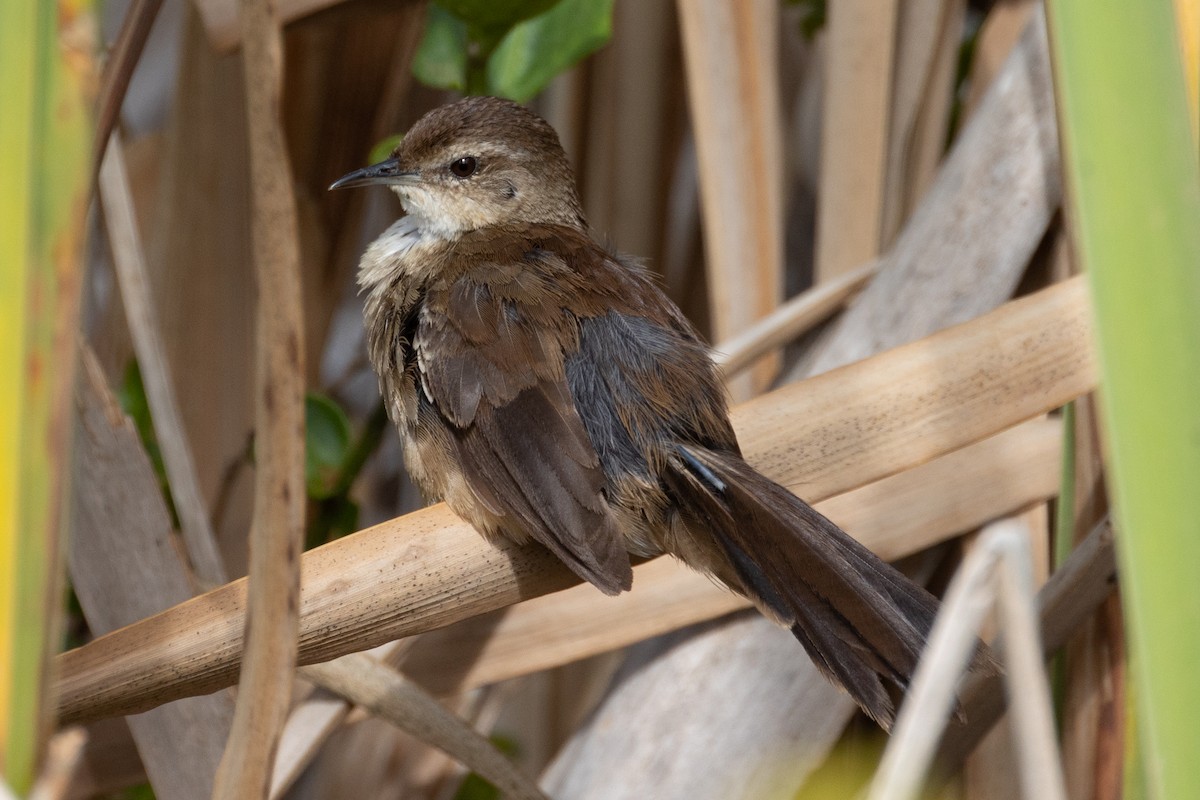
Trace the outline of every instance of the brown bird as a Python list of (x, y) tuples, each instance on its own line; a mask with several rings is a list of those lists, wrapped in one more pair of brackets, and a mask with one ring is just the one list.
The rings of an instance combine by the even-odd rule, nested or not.
[(590, 236), (566, 156), (551, 125), (516, 103), (477, 96), (431, 111), (416, 123), (387, 161), (347, 174), (330, 188), (384, 184), (397, 192), (407, 213), (369, 246), (359, 265), (369, 352), (390, 417), (401, 431), (407, 469), (429, 498), (441, 499), (485, 536), (539, 542), (581, 577), (609, 595), (631, 588), (631, 554), (645, 558), (670, 553), (750, 599), (766, 616), (790, 629), (822, 671), (844, 687), (872, 719), (889, 728), (895, 712), (885, 683), (906, 687), (937, 610), (936, 600), (791, 493), (745, 463), (729, 421), (722, 383), (700, 336), (640, 265), (601, 246)]

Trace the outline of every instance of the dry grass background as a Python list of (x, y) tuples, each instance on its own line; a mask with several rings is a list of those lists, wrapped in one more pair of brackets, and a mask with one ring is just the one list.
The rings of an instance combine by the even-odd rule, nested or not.
[[(89, 731), (68, 797), (110, 796), (147, 781), (160, 798), (260, 796), (275, 752), (273, 798), (483, 797), (434, 740), (519, 796), (535, 796), (528, 780), (488, 761), (479, 737), (425, 702), (430, 692), (475, 730), (513, 744), (521, 770), (555, 798), (843, 797), (869, 777), (877, 736), (818, 674), (788, 634), (740, 611), (745, 603), (663, 559), (639, 566), (632, 594), (604, 599), (537, 550), (489, 547), (442, 506), (420, 511), (389, 428), (352, 487), (362, 530), (304, 556), (301, 601), (287, 603), (302, 519), (321, 510), (299, 488), (301, 389), (323, 392), (347, 411), (355, 435), (371, 426), (377, 391), (364, 355), (353, 269), (364, 246), (400, 212), (390, 192), (326, 193), (330, 181), (368, 161), (371, 148), (451, 96), (416, 84), (409, 68), (427, 9), (419, 0), (288, 0), (241, 23), (234, 0), (106, 3), (110, 87), (120, 64), (133, 68), (111, 139), (99, 178), (102, 211), (92, 228), (78, 416), (70, 576), (87, 623), (79, 647), (58, 658), (61, 715)], [(751, 461), (822, 508), (872, 547), (939, 588), (982, 524), (1015, 514), (1027, 522), (1042, 581), (1050, 577), (1050, 501), (1058, 495), (1063, 432), (1056, 408), (1094, 388), (1086, 297), (1063, 237), (1058, 143), (1041, 5), (1023, 0), (838, 0), (815, 38), (800, 32), (805, 8), (764, 0), (618, 1), (609, 45), (558, 78), (532, 104), (560, 130), (597, 235), (648, 260), (669, 292), (726, 355), (739, 435)], [(1071, 797), (1119, 797), (1124, 703), (1123, 629), (1102, 557), (1093, 545), (1045, 593), (1046, 642), (1068, 650), (1061, 672), (1062, 748)], [(943, 794), (975, 800), (1018, 796), (1003, 725), (976, 746), (1003, 706), (998, 703), (949, 740), (949, 764), (967, 758)], [(1076, 534), (1082, 540), (1106, 512), (1093, 412), (1086, 398), (1074, 418)], [(141, 438), (112, 395), (137, 357), (172, 495), (169, 508)], [(246, 610), (276, 602), (264, 658), (236, 690)], [(136, 31), (157, 14), (143, 52)], [(329, 667), (290, 669), (342, 656)]]

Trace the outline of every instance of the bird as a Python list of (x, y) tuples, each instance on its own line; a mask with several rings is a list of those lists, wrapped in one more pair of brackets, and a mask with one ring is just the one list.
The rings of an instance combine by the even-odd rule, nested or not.
[(838, 684), (885, 730), (896, 717), (892, 694), (907, 688), (937, 611), (939, 601), (792, 493), (745, 462), (728, 417), (728, 399), (706, 342), (638, 261), (612, 251), (592, 237), (570, 165), (552, 125), (521, 104), (477, 95), (433, 109), (413, 125), (385, 161), (346, 174), (329, 189), (382, 184), (397, 193), (405, 212), (361, 256), (357, 278), (364, 300), (365, 341), (385, 406), (402, 439), (406, 468), (429, 500), (443, 500), (490, 541), (536, 542), (548, 549), (579, 577), (609, 596), (631, 589), (633, 560), (669, 554), (748, 599), (768, 618), (789, 629), (822, 673)]

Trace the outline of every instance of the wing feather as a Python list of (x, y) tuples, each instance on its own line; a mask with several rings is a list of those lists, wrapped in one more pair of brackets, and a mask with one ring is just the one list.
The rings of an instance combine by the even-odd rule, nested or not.
[(428, 291), (421, 312), (417, 342), (422, 390), (429, 400), (426, 423), (443, 426), (456, 451), (454, 460), (479, 503), (516, 532), (523, 533), (552, 551), (579, 575), (610, 595), (631, 587), (632, 571), (622, 536), (605, 496), (606, 478), (565, 381), (565, 352), (578, 347), (577, 321), (567, 313), (547, 314), (540, 298), (529, 298), (537, 313), (529, 313), (511, 293), (496, 295), (488, 287), (488, 275), (477, 272)]

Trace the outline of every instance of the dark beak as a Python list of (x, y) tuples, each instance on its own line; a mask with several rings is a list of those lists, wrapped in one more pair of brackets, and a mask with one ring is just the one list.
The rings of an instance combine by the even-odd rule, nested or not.
[(396, 185), (415, 184), (419, 179), (419, 173), (412, 171), (402, 171), (396, 157), (349, 173), (339, 179), (329, 186), (329, 190), (377, 184), (390, 185)]

